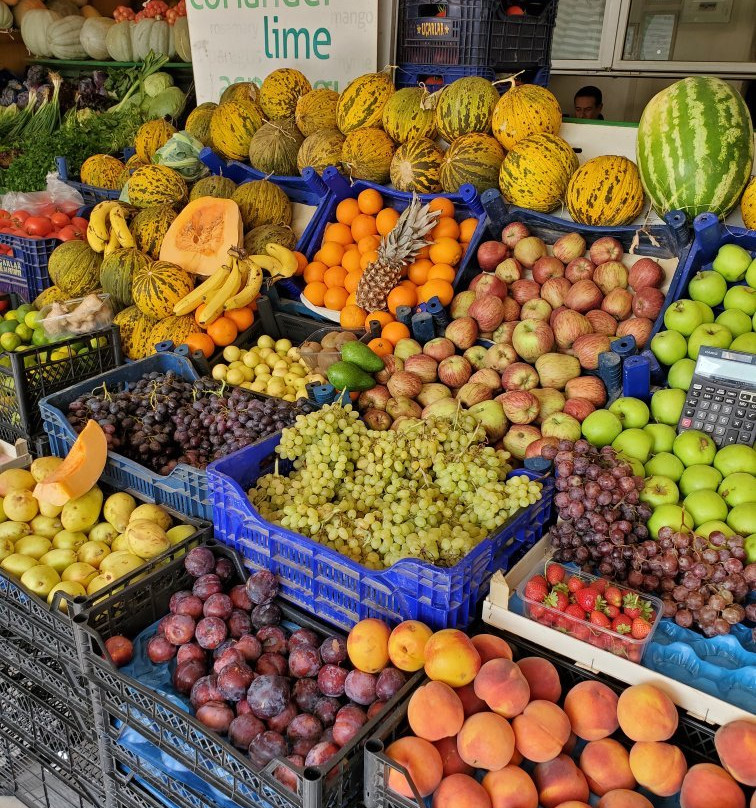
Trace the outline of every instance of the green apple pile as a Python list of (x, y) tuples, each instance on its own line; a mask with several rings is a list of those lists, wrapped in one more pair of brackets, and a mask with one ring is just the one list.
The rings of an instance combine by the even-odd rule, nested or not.
[[(669, 367), (669, 386), (684, 390), (688, 390), (700, 348), (704, 346), (727, 348), (748, 353), (756, 353), (756, 261), (746, 249), (734, 244), (726, 244), (720, 248), (710, 270), (699, 271), (690, 280), (687, 291), (688, 296), (670, 305), (664, 313), (665, 330), (656, 334), (649, 345), (659, 362)], [(721, 312), (715, 315), (715, 310), (720, 308)]]
[[(92, 595), (195, 533), (196, 528), (190, 525), (173, 525), (173, 518), (160, 506), (139, 503), (127, 493), (117, 493), (105, 498), (99, 487), (95, 486), (82, 496), (71, 500), (61, 507), (38, 501), (32, 493), (35, 485), (56, 469), (63, 461), (53, 457), (43, 457), (34, 461), (29, 469), (11, 469), (0, 473), (0, 570), (5, 574), (19, 580), (23, 587), (52, 604), (58, 591), (70, 597)], [(67, 601), (62, 596), (59, 608), (67, 609)]]

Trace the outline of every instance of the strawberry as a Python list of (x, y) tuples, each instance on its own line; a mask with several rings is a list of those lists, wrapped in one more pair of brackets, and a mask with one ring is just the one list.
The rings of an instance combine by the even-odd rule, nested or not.
[(619, 615), (613, 619), (611, 629), (620, 634), (629, 634), (632, 629), (632, 621), (625, 615)]
[(610, 604), (606, 604), (603, 610), (606, 615), (612, 620), (616, 618), (620, 615), (620, 610), (617, 606)]
[(527, 583), (524, 592), (525, 598), (539, 603), (542, 602), (547, 595), (549, 590), (548, 584), (544, 576), (540, 575), (535, 575)]
[(622, 604), (622, 594), (619, 588), (615, 586), (608, 586), (603, 595), (608, 604), (619, 608)]
[(590, 613), (589, 620), (591, 624), (604, 628), (610, 627), (611, 622), (607, 616), (601, 611), (595, 610)]
[(588, 613), (594, 610), (599, 594), (593, 587), (585, 587), (574, 592), (574, 597), (575, 601), (584, 611)]
[(633, 619), (641, 617), (645, 619), (649, 618), (651, 614), (651, 608), (649, 602), (641, 599), (636, 593), (627, 593), (623, 599), (623, 608), (624, 614)]
[(641, 617), (633, 619), (631, 629), (631, 636), (636, 639), (645, 639), (651, 631), (651, 624), (646, 620)]
[(585, 620), (585, 612), (579, 604), (573, 603), (569, 604), (565, 610), (565, 614), (577, 620), (581, 621)]
[(552, 585), (561, 583), (565, 577), (565, 569), (558, 564), (548, 564), (546, 571), (546, 580)]
[(585, 587), (585, 583), (578, 577), (573, 575), (568, 578), (567, 582), (567, 586), (570, 592), (574, 593), (581, 589)]
[(543, 601), (544, 604), (560, 611), (564, 611), (569, 603), (568, 597), (566, 593), (559, 591), (555, 588)]
[(600, 593), (603, 594), (607, 588), (608, 582), (607, 580), (599, 578), (592, 582), (590, 585)]
[(579, 624), (572, 623), (570, 627), (572, 636), (581, 640), (588, 642), (590, 641), (590, 630), (587, 625), (583, 623)]

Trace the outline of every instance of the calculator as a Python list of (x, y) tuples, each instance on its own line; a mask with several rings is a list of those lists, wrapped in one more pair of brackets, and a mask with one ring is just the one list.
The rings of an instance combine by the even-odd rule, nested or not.
[(693, 429), (707, 433), (718, 446), (741, 444), (753, 446), (756, 435), (756, 355), (724, 349), (705, 346), (700, 349), (688, 394), (678, 424), (678, 431)]

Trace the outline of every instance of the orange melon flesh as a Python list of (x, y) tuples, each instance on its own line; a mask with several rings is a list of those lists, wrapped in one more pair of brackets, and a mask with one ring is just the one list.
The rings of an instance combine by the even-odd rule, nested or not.
[(202, 276), (209, 276), (226, 262), (229, 248), (243, 245), (243, 222), (237, 203), (230, 199), (201, 197), (188, 204), (171, 224), (163, 240), (160, 252), (160, 261), (167, 261), (182, 267), (185, 271)]
[(84, 495), (96, 484), (103, 472), (107, 457), (107, 439), (101, 427), (94, 420), (89, 420), (61, 465), (41, 482), (36, 485), (33, 494), (38, 501), (54, 506), (63, 506), (70, 500)]

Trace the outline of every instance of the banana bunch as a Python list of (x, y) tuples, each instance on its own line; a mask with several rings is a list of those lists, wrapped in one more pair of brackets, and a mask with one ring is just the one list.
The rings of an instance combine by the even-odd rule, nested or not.
[(131, 212), (129, 208), (115, 199), (98, 203), (92, 210), (87, 229), (87, 240), (91, 249), (106, 256), (121, 248), (135, 248), (135, 240), (128, 226), (127, 217)]
[(298, 264), (296, 257), (292, 251), (279, 244), (270, 242), (265, 246), (267, 255), (253, 255), (249, 258), (269, 273), (272, 281), (282, 278), (288, 278), (293, 276), (296, 272)]

